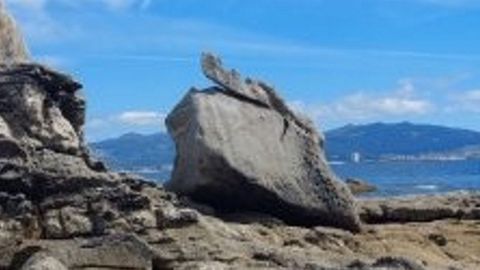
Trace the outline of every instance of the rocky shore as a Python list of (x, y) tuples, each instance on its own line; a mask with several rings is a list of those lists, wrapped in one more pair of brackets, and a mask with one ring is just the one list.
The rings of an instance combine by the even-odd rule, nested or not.
[(308, 120), (290, 110), (274, 88), (263, 82), (243, 77), (237, 72), (226, 70), (218, 57), (206, 53), (202, 59), (203, 72), (216, 86), (205, 90), (192, 89), (169, 115), (167, 125), (176, 145), (178, 154), (172, 179), (165, 188), (132, 175), (111, 172), (91, 155), (84, 142), (83, 129), (85, 122), (86, 101), (81, 93), (82, 85), (69, 76), (35, 63), (31, 59), (14, 22), (2, 7), (0, 14), (0, 161), (0, 269), (146, 269), (330, 269), (395, 269), (399, 270), (442, 269), (480, 269), (480, 194), (475, 192), (433, 196), (368, 200), (357, 200), (327, 165), (323, 148), (324, 140)]

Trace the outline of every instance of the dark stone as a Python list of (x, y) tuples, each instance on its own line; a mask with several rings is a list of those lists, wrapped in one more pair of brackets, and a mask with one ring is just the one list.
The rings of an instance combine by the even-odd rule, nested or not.
[(382, 268), (404, 270), (426, 270), (424, 267), (408, 259), (399, 257), (383, 257), (378, 259), (377, 259), (373, 265), (371, 266), (378, 268)]
[(448, 240), (443, 235), (439, 234), (432, 233), (434, 234), (428, 234), (428, 239), (430, 240), (439, 246), (446, 246), (448, 244)]

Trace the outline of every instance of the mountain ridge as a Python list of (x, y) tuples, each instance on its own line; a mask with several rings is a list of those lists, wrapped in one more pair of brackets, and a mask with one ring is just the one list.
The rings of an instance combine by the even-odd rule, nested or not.
[[(480, 158), (480, 131), (426, 124), (416, 124), (408, 122), (392, 123), (383, 123), (379, 122), (365, 125), (348, 125), (325, 132), (327, 157), (331, 161), (350, 161), (352, 153), (358, 152), (364, 160), (376, 160), (385, 159), (392, 160), (439, 159), (443, 157), (474, 158)], [(106, 161), (109, 166), (116, 170), (133, 171), (141, 171), (150, 170), (156, 172), (155, 177), (160, 177), (163, 181), (170, 177), (170, 169), (175, 158), (175, 146), (168, 134), (161, 132), (150, 134), (143, 134), (132, 132), (124, 134), (117, 138), (113, 138), (90, 144), (92, 151), (100, 158)]]
[[(393, 123), (393, 124), (379, 122), (365, 125), (350, 125), (327, 131), (325, 135), (327, 139), (326, 144), (328, 155), (330, 159), (341, 160), (349, 160), (351, 155), (356, 152), (362, 155), (364, 159), (376, 160), (388, 158), (403, 157), (419, 158), (422, 156), (448, 156), (460, 149), (472, 146), (476, 146), (480, 144), (480, 132), (461, 128), (455, 128), (437, 125), (425, 124), (415, 124), (408, 122)], [(468, 153), (463, 153), (465, 158), (468, 158)], [(459, 157), (463, 155), (458, 154)]]

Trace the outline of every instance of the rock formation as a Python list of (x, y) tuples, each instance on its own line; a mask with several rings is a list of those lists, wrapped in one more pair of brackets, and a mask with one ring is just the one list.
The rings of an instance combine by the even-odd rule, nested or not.
[(4, 5), (3, 0), (0, 3), (0, 64), (7, 64), (27, 62), (29, 61), (29, 54), (27, 48), (25, 44), (22, 36), (18, 30), (15, 22), (12, 18), (7, 12)]
[[(80, 265), (116, 268), (145, 269), (150, 267), (130, 267), (129, 263), (136, 262), (131, 255), (133, 238), (125, 238), (125, 233), (132, 234), (151, 228), (177, 227), (196, 222), (198, 218), (195, 211), (175, 207), (176, 203), (173, 195), (166, 193), (163, 189), (136, 176), (108, 172), (103, 164), (93, 159), (84, 144), (85, 101), (81, 92), (81, 85), (69, 76), (34, 63), (26, 63), (27, 55), (13, 21), (2, 8), (0, 15), (0, 77), (0, 244), (0, 270), (8, 266), (13, 269), (42, 269), (69, 267), (80, 268), (78, 259), (83, 259)], [(69, 247), (62, 247), (61, 242), (48, 242), (41, 239), (72, 239), (76, 237), (94, 239), (91, 248), (86, 250), (73, 241), (69, 242)], [(104, 235), (115, 235), (126, 240), (116, 241), (119, 246), (106, 248), (93, 243), (109, 241)], [(143, 263), (151, 266), (151, 256), (147, 259), (141, 257)], [(87, 254), (80, 258), (74, 258), (71, 254)], [(118, 261), (118, 257), (125, 257), (125, 262)]]
[(267, 213), (278, 217), (290, 224), (299, 225), (328, 225), (359, 232), (360, 224), (355, 209), (354, 201), (347, 187), (339, 181), (327, 165), (323, 149), (323, 139), (308, 120), (301, 118), (291, 111), (272, 87), (260, 81), (249, 79), (243, 80), (237, 72), (224, 70), (220, 60), (211, 54), (204, 54), (202, 61), (203, 72), (209, 78), (219, 86), (200, 91), (193, 88), (170, 114), (166, 121), (170, 133), (176, 142), (177, 154), (172, 180), (168, 183), (168, 187), (179, 194), (186, 195), (197, 201), (211, 205), (218, 210), (227, 212), (250, 211)]
[(373, 185), (363, 180), (355, 178), (347, 178), (346, 181), (345, 181), (352, 193), (352, 194), (357, 195), (365, 193), (375, 192), (377, 190), (376, 186)]
[[(10, 63), (0, 63), (0, 269), (47, 270), (82, 269), (130, 269), (134, 270), (183, 269), (303, 269), (351, 270), (479, 269), (480, 229), (477, 221), (462, 220), (433, 222), (424, 224), (365, 225), (366, 229), (356, 235), (344, 230), (319, 227), (312, 228), (290, 227), (277, 218), (265, 214), (240, 213), (222, 216), (225, 220), (202, 214), (185, 206), (196, 204), (166, 191), (161, 187), (132, 175), (109, 172), (101, 163), (92, 159), (83, 142), (85, 102), (81, 94), (81, 85), (68, 76), (39, 65), (10, 59)], [(237, 81), (238, 76), (219, 68), (205, 70), (224, 87), (192, 93), (202, 99), (210, 97), (216, 102), (210, 109), (223, 109), (213, 113), (215, 122), (222, 115), (235, 117), (228, 120), (227, 130), (249, 138), (245, 141), (234, 138), (247, 149), (232, 148), (225, 157), (230, 158), (253, 151), (249, 156), (260, 155), (253, 161), (264, 165), (263, 158), (289, 151), (307, 159), (295, 160), (301, 169), (314, 168), (311, 178), (322, 180), (316, 190), (337, 192), (338, 185), (326, 167), (318, 147), (321, 141), (307, 122), (296, 117), (274, 93), (260, 83)], [(404, 201), (398, 204), (381, 201), (361, 201), (361, 215), (370, 223), (396, 221), (407, 222), (435, 209), (422, 208), (415, 213), (415, 203)], [(281, 182), (273, 182), (270, 190), (249, 194), (261, 206), (273, 207), (276, 202), (284, 211), (294, 211), (290, 203), (298, 199), (297, 192), (308, 184), (298, 179), (286, 186)], [(438, 208), (453, 204), (457, 212), (467, 211), (455, 218), (479, 219), (480, 196), (472, 195), (438, 200)], [(227, 159), (234, 167), (223, 167), (225, 159), (205, 160), (217, 162), (200, 168), (213, 176), (223, 173), (230, 175), (236, 169), (254, 168), (250, 179), (268, 169), (251, 163), (238, 163), (241, 159)], [(244, 109), (250, 110), (274, 124), (261, 122), (265, 127), (264, 140), (258, 141), (250, 136), (260, 120)], [(337, 215), (342, 206), (332, 208), (333, 201), (321, 206), (322, 212), (312, 206), (314, 213)], [(334, 225), (358, 224), (355, 217), (344, 217), (341, 212)], [(281, 174), (292, 167), (280, 168), (283, 163), (276, 161), (271, 169), (280, 169)], [(283, 147), (276, 137), (280, 134), (287, 147), (279, 153), (276, 147)], [(245, 118), (228, 112), (228, 108), (241, 110)], [(195, 207), (206, 213), (214, 211), (198, 203)], [(227, 206), (233, 202), (226, 196), (218, 196), (217, 204), (224, 198)], [(252, 128), (234, 125), (244, 123), (245, 119), (252, 122)], [(232, 86), (242, 86), (246, 94), (238, 94)], [(212, 151), (206, 158), (216, 157), (217, 149), (207, 149)], [(284, 122), (287, 128), (279, 132), (278, 122)], [(446, 218), (452, 215), (435, 214), (429, 217)], [(220, 64), (211, 57), (204, 64)], [(267, 155), (254, 151), (255, 147), (271, 153)], [(313, 202), (309, 192), (302, 199)], [(259, 93), (253, 92), (253, 85), (259, 85)], [(193, 128), (197, 123), (191, 121), (186, 127)], [(192, 153), (198, 157), (198, 148), (192, 148)], [(314, 148), (303, 149), (308, 141)], [(280, 155), (273, 160), (289, 160)], [(203, 133), (192, 133), (203, 140)], [(347, 210), (351, 207), (347, 192)], [(272, 170), (270, 179), (278, 173)], [(284, 197), (278, 199), (273, 191)], [(265, 196), (266, 205), (259, 196)], [(183, 116), (191, 116), (187, 110)]]
[[(15, 239), (13, 244), (7, 245), (5, 253), (0, 246), (0, 267), (16, 264), (18, 257), (26, 269), (76, 269), (87, 268), (92, 265), (106, 268), (151, 269), (152, 258), (136, 253), (133, 247), (136, 237), (125, 238), (126, 234), (140, 233), (146, 230), (185, 226), (199, 221), (197, 211), (179, 208), (175, 197), (154, 184), (145, 181), (137, 176), (108, 172), (103, 164), (93, 159), (84, 145), (83, 132), (85, 113), (85, 101), (80, 91), (81, 85), (68, 76), (36, 64), (14, 64), (0, 65), (0, 242)], [(119, 238), (113, 248), (95, 244), (109, 241), (108, 235)], [(67, 241), (77, 237), (86, 238), (89, 249), (83, 248), (74, 241)], [(84, 254), (79, 259), (71, 254)], [(144, 249), (152, 250), (146, 243)], [(60, 240), (66, 240), (64, 247)], [(40, 239), (50, 239), (44, 243)], [(126, 258), (123, 262), (117, 258)]]

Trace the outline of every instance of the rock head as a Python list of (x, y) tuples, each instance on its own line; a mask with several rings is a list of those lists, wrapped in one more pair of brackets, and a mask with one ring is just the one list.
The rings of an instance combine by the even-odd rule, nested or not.
[(204, 54), (202, 58), (202, 66), (205, 76), (218, 85), (204, 90), (192, 89), (169, 115), (166, 122), (169, 131), (176, 143), (177, 155), (171, 181), (166, 185), (169, 189), (203, 203), (209, 204), (221, 212), (235, 212), (250, 211), (266, 213), (280, 218), (289, 224), (310, 226), (325, 225), (356, 231), (360, 230), (360, 223), (352, 196), (346, 185), (340, 182), (328, 166), (323, 148), (323, 138), (315, 129), (310, 121), (295, 114), (278, 95), (274, 88), (260, 81), (249, 79), (243, 80), (239, 72), (224, 70), (220, 59), (210, 54)]
[(2, 0), (0, 2), (0, 64), (4, 64), (23, 63), (28, 62), (30, 57), (26, 46), (24, 42), (23, 37), (18, 28), (14, 20), (8, 13)]

